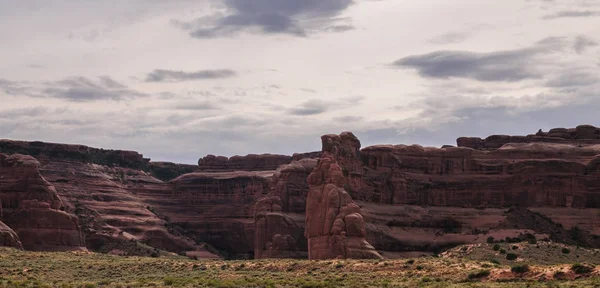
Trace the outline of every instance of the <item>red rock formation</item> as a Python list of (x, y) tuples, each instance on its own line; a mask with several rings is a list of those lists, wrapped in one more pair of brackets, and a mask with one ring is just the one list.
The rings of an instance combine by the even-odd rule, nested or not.
[[(349, 194), (342, 188), (345, 182), (342, 170), (332, 155), (328, 152), (324, 152), (317, 166), (308, 177), (309, 190), (307, 199), (305, 236), (308, 240), (309, 259), (356, 258), (382, 258), (365, 239), (366, 235), (365, 224), (359, 206), (355, 204)], [(324, 136), (324, 151), (329, 147), (330, 142), (326, 142)]]
[[(501, 224), (506, 217), (502, 208), (519, 205), (543, 214), (568, 228), (578, 227), (600, 235), (600, 216), (596, 215), (600, 210), (600, 181), (596, 180), (600, 172), (600, 146), (580, 144), (538, 143), (510, 143), (499, 149), (480, 151), (462, 147), (429, 148), (416, 145), (377, 145), (360, 150), (360, 143), (352, 133), (347, 132), (340, 135), (323, 135), (323, 150), (331, 154), (340, 164), (344, 176), (343, 187), (353, 198), (358, 199), (367, 225), (367, 240), (387, 257), (395, 257), (397, 252), (412, 251), (433, 251), (453, 245), (485, 241), (485, 232), (503, 238), (507, 236), (514, 237), (525, 230), (501, 228)], [(296, 196), (308, 192), (301, 182), (287, 175), (274, 177), (272, 188), (293, 186)], [(282, 199), (286, 199), (288, 190), (279, 188), (277, 194)], [(287, 200), (281, 204), (286, 207)]]
[(289, 163), (292, 161), (292, 157), (283, 155), (267, 154), (255, 155), (257, 154), (251, 154), (244, 156), (234, 156), (229, 158), (221, 156), (208, 155), (198, 160), (199, 171), (211, 172), (252, 171), (272, 171), (276, 169), (281, 165)]
[(304, 234), (306, 201), (308, 189), (307, 178), (317, 164), (317, 159), (302, 159), (279, 167), (273, 175), (269, 187), (269, 196), (259, 200), (255, 206), (255, 258), (292, 258), (307, 257), (307, 242), (303, 235)]
[(0, 221), (0, 246), (4, 246), (17, 248), (18, 249), (23, 249), (22, 243), (20, 241), (17, 234), (9, 227), (7, 225)]
[[(429, 148), (416, 145), (378, 145), (361, 149), (360, 141), (351, 133), (323, 136), (323, 151), (340, 166), (342, 176), (335, 190), (344, 202), (348, 200), (340, 190), (345, 190), (361, 209), (367, 241), (387, 257), (395, 257), (407, 251), (435, 251), (440, 248), (463, 243), (484, 242), (489, 235), (498, 238), (513, 237), (528, 229), (541, 235), (549, 229), (538, 229), (533, 225), (521, 225), (511, 230), (516, 220), (507, 221), (506, 207), (519, 205), (542, 215), (568, 229), (578, 228), (600, 236), (600, 141), (597, 137), (598, 127), (580, 126), (573, 129), (557, 129), (526, 136), (491, 136), (487, 138), (458, 138), (458, 147)], [(303, 153), (292, 156), (268, 155), (253, 155), (229, 158), (212, 156), (199, 160), (204, 172), (185, 175), (167, 183), (155, 178), (168, 179), (193, 170), (195, 166), (149, 162), (136, 152), (103, 150), (83, 146), (32, 142), (0, 141), (0, 152), (11, 153), (20, 152), (35, 155), (41, 163), (41, 174), (56, 190), (60, 204), (42, 189), (29, 189), (32, 202), (20, 201), (34, 214), (39, 210), (58, 211), (71, 216), (74, 211), (87, 238), (87, 246), (93, 249), (111, 241), (133, 239), (159, 248), (177, 252), (186, 251), (204, 256), (203, 247), (193, 242), (206, 242), (235, 256), (254, 253), (256, 257), (303, 257), (307, 252), (308, 243), (302, 233), (306, 227), (304, 216), (309, 187), (306, 179), (316, 165), (316, 161), (305, 158), (321, 157), (322, 152)], [(14, 195), (1, 190), (0, 197), (6, 206), (4, 217), (15, 212), (11, 205)], [(358, 223), (352, 231), (360, 236), (363, 230)], [(255, 171), (233, 173), (232, 170)], [(562, 235), (571, 235), (561, 230)]]
[(303, 237), (303, 230), (292, 217), (290, 214), (283, 213), (282, 208), (282, 203), (279, 197), (273, 196), (260, 199), (255, 206), (255, 217), (254, 221), (255, 225), (254, 252), (255, 259), (270, 258), (295, 258), (306, 257), (306, 254), (300, 251), (306, 251), (306, 246), (299, 247), (300, 242), (305, 245), (306, 241)]
[(158, 215), (164, 216), (171, 223), (185, 230), (185, 234), (199, 242), (208, 243), (218, 249), (230, 253), (232, 257), (251, 257), (254, 249), (254, 203), (268, 193), (270, 179), (274, 171), (261, 171), (255, 172), (240, 171), (236, 172), (196, 172), (183, 175), (169, 182), (171, 188), (168, 192), (163, 191), (142, 189), (136, 193), (145, 202), (154, 209)]
[(84, 239), (79, 226), (77, 217), (64, 211), (65, 207), (53, 186), (41, 176), (39, 169), (40, 163), (32, 157), (18, 154), (10, 156), (0, 153), (0, 198), (2, 205), (4, 222), (17, 233), (25, 249), (34, 250), (70, 250), (85, 247)]

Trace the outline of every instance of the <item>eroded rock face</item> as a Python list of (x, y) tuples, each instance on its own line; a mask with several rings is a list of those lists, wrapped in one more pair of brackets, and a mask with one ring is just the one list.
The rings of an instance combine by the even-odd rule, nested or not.
[(317, 165), (307, 179), (309, 187), (306, 210), (306, 225), (305, 236), (308, 240), (309, 259), (355, 258), (359, 259), (368, 258), (382, 258), (373, 247), (366, 240), (366, 231), (364, 221), (360, 211), (360, 207), (356, 205), (350, 196), (343, 188), (345, 179), (341, 168), (329, 152), (324, 152)]
[(13, 247), (19, 249), (23, 249), (22, 243), (20, 241), (18, 236), (12, 229), (2, 222), (0, 220), (0, 246)]
[(283, 213), (281, 199), (275, 196), (261, 198), (255, 205), (255, 224), (254, 253), (255, 259), (270, 258), (298, 258), (305, 257), (306, 253), (301, 251), (306, 251), (306, 240), (303, 236), (303, 230), (289, 214)]
[(80, 249), (86, 245), (76, 216), (65, 211), (65, 207), (55, 188), (41, 175), (39, 169), (40, 164), (34, 157), (17, 154), (10, 156), (0, 153), (0, 198), (2, 205), (3, 221), (16, 232), (24, 248), (30, 250), (67, 250)]

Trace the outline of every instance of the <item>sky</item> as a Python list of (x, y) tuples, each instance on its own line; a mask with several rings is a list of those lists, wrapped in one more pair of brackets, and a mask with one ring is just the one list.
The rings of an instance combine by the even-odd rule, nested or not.
[(364, 147), (377, 144), (419, 144), (428, 147), (454, 143), (459, 136), (485, 137), (492, 134), (524, 135), (556, 127), (574, 127), (582, 123), (599, 126), (600, 94), (600, 1), (590, 0), (269, 0), (0, 0), (0, 139), (55, 142), (137, 151), (154, 160), (193, 163), (207, 154), (228, 156), (265, 153), (288, 154), (321, 150), (320, 135), (352, 130)]

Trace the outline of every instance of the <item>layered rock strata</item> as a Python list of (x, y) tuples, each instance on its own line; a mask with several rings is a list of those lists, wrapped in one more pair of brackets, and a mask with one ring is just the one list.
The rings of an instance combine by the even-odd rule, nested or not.
[(70, 213), (58, 195), (56, 190), (40, 173), (39, 168), (40, 164), (34, 157), (17, 154), (9, 156), (5, 154), (0, 154), (0, 200), (2, 207), (3, 221), (16, 232), (24, 248), (30, 250), (65, 250), (80, 249), (85, 246), (85, 241), (76, 216)]

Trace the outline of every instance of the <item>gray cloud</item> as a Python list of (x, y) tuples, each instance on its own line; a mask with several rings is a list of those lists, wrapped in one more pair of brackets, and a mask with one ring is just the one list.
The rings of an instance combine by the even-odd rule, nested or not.
[(104, 100), (113, 100), (118, 101), (132, 99), (142, 97), (147, 97), (148, 95), (131, 89), (107, 76), (102, 76), (95, 80), (89, 79), (85, 77), (72, 77), (57, 81), (43, 82), (21, 82), (9, 81), (0, 79), (0, 89), (9, 95), (42, 98), (56, 98), (76, 102), (84, 102)]
[(43, 115), (47, 113), (48, 109), (44, 107), (38, 106), (39, 107), (20, 108), (16, 109), (0, 110), (0, 119), (13, 119), (23, 117), (34, 117)]
[(598, 43), (584, 36), (581, 35), (577, 37), (574, 44), (574, 48), (575, 50), (578, 54), (582, 54), (587, 48), (592, 47), (598, 46)]
[(531, 47), (513, 50), (483, 53), (479, 52), (463, 51), (437, 51), (426, 54), (415, 55), (402, 58), (392, 63), (395, 67), (416, 69), (421, 76), (428, 78), (462, 78), (475, 79), (481, 81), (500, 81), (513, 82), (531, 78), (538, 79), (543, 77), (544, 71), (536, 70), (532, 62), (539, 62), (538, 57), (561, 50), (564, 45), (564, 38), (547, 38), (540, 41)]
[(338, 122), (345, 123), (363, 121), (364, 119), (364, 118), (360, 116), (355, 116), (349, 115), (351, 116), (334, 117), (333, 120)]
[(557, 88), (568, 88), (577, 87), (588, 86), (600, 83), (600, 78), (597, 69), (575, 68), (569, 69), (564, 69), (559, 73), (553, 77), (549, 79), (546, 83), (546, 87)]
[(354, 29), (355, 28), (344, 19), (334, 18), (353, 4), (354, 0), (255, 0), (251, 1), (245, 0), (223, 0), (222, 3), (230, 14), (216, 14), (200, 18), (190, 22), (175, 20), (171, 22), (181, 28), (189, 31), (190, 36), (197, 38), (209, 38), (236, 34), (241, 31), (256, 30), (265, 34), (285, 34), (297, 36), (304, 36), (315, 31), (342, 32)]
[(591, 17), (595, 17), (600, 16), (600, 11), (584, 10), (566, 10), (564, 11), (560, 11), (556, 13), (543, 16), (542, 19), (549, 20), (561, 18), (574, 18)]
[(470, 35), (470, 33), (466, 32), (450, 32), (448, 33), (442, 34), (428, 40), (429, 43), (436, 44), (446, 44), (459, 43), (465, 41)]
[(64, 99), (75, 102), (83, 102), (103, 100), (113, 100), (118, 101), (149, 96), (145, 94), (134, 90), (131, 90), (122, 84), (115, 81), (109, 77), (105, 76), (99, 77), (99, 81), (94, 81), (84, 77), (76, 77), (65, 79), (60, 81), (47, 83), (48, 87), (42, 90), (41, 95), (47, 97)]
[(182, 110), (215, 110), (220, 109), (220, 107), (211, 102), (207, 101), (201, 101), (193, 100), (191, 101), (183, 101), (176, 103), (169, 107), (173, 108), (171, 109)]
[(298, 107), (293, 108), (289, 110), (290, 113), (294, 115), (302, 116), (315, 115), (323, 113), (327, 111), (329, 105), (326, 103), (322, 101), (313, 99), (314, 100), (310, 100), (303, 103)]
[(189, 81), (211, 79), (229, 78), (238, 75), (235, 71), (228, 69), (208, 70), (204, 70), (192, 72), (177, 71), (160, 69), (156, 69), (147, 75), (146, 82), (172, 82)]

